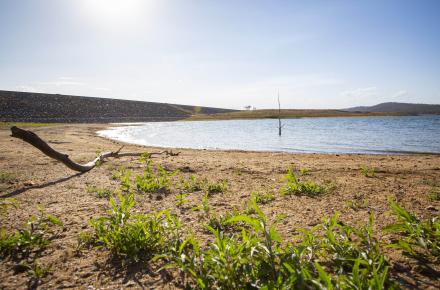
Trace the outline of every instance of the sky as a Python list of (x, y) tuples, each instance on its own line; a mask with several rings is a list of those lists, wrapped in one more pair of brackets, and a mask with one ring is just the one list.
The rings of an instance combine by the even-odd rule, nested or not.
[(283, 108), (344, 108), (361, 105), (371, 105), (389, 101), (440, 104), (440, 0), (387, 0), (349, 1), (335, 0), (316, 1), (164, 0), (0, 0), (0, 90), (12, 90), (114, 98), (241, 109), (248, 104), (259, 109), (276, 107), (278, 91)]

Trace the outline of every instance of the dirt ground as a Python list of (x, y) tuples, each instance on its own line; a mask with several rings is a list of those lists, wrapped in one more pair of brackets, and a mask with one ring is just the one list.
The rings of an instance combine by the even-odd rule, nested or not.
[[(440, 201), (430, 201), (427, 196), (430, 191), (440, 186), (440, 156), (430, 155), (289, 154), (285, 153), (173, 149), (181, 152), (178, 156), (154, 158), (154, 162), (172, 170), (179, 169), (180, 173), (174, 177), (175, 182), (191, 175), (212, 180), (227, 180), (229, 184), (227, 192), (214, 195), (209, 199), (210, 207), (220, 214), (236, 209), (243, 209), (254, 191), (274, 193), (275, 200), (261, 207), (270, 218), (282, 213), (288, 216), (278, 229), (287, 240), (294, 235), (297, 227), (309, 228), (321, 222), (323, 218), (340, 211), (342, 221), (352, 224), (366, 223), (370, 212), (374, 212), (376, 219), (375, 228), (378, 238), (386, 241), (391, 238), (380, 229), (394, 221), (387, 199), (391, 197), (423, 219), (439, 215)], [(18, 201), (19, 207), (8, 211), (1, 219), (1, 224), (9, 229), (19, 228), (29, 217), (38, 213), (38, 206), (43, 206), (46, 212), (59, 217), (66, 226), (61, 235), (50, 244), (38, 262), (51, 269), (49, 275), (39, 281), (39, 289), (77, 288), (81, 289), (162, 288), (171, 289), (176, 288), (176, 282), (158, 274), (148, 267), (127, 268), (111, 261), (106, 250), (93, 249), (80, 253), (76, 251), (79, 234), (89, 228), (87, 220), (106, 214), (109, 207), (107, 200), (87, 191), (92, 186), (113, 189), (118, 188), (118, 183), (111, 178), (113, 170), (122, 165), (140, 174), (143, 166), (135, 157), (114, 159), (84, 174), (73, 172), (62, 164), (49, 158), (27, 143), (9, 136), (9, 128), (4, 127), (0, 129), (0, 172), (8, 172), (14, 176), (0, 184), (0, 198), (11, 197)], [(87, 162), (93, 159), (98, 152), (114, 150), (120, 147), (122, 143), (99, 137), (94, 133), (106, 125), (60, 125), (30, 128), (57, 150), (67, 153), (76, 161)], [(203, 236), (203, 214), (190, 209), (200, 204), (202, 192), (190, 193), (185, 209), (177, 208), (175, 202), (178, 189), (166, 195), (136, 195), (137, 211), (149, 212), (168, 208), (180, 217), (186, 231)], [(284, 182), (282, 178), (290, 166), (296, 169), (305, 168), (309, 170), (307, 178), (320, 183), (328, 182), (335, 186), (332, 192), (317, 198), (279, 195), (279, 191)], [(393, 266), (393, 272), (404, 288), (437, 289), (440, 285), (438, 278), (417, 272), (417, 265), (397, 252), (389, 251), (387, 255)], [(22, 289), (28, 287), (30, 278), (26, 272), (17, 271), (16, 262), (6, 258), (0, 262), (0, 289)], [(162, 149), (125, 144), (124, 152), (156, 152)], [(358, 194), (368, 200), (368, 207), (352, 209), (348, 204)], [(375, 169), (375, 177), (367, 178), (361, 172), (362, 165)], [(440, 271), (438, 264), (433, 267)]]

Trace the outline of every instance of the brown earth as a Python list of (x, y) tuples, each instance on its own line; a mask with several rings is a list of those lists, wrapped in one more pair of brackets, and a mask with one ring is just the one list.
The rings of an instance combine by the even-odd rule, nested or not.
[[(309, 228), (338, 211), (343, 221), (352, 224), (367, 222), (370, 211), (376, 215), (375, 231), (378, 237), (387, 242), (392, 238), (380, 229), (394, 221), (387, 200), (390, 196), (422, 218), (438, 217), (439, 201), (428, 201), (427, 192), (440, 185), (440, 156), (428, 155), (375, 155), (299, 154), (259, 152), (198, 150), (179, 150), (181, 155), (172, 157), (161, 156), (153, 160), (168, 169), (179, 169), (180, 173), (175, 178), (175, 182), (191, 174), (212, 180), (227, 179), (229, 183), (228, 192), (215, 195), (209, 199), (211, 208), (220, 213), (244, 208), (252, 191), (274, 192), (276, 200), (261, 207), (270, 218), (282, 213), (288, 216), (278, 229), (286, 240), (296, 233), (296, 227)], [(20, 140), (9, 137), (9, 128), (3, 127), (0, 131), (0, 172), (11, 172), (15, 177), (0, 184), (0, 197), (14, 197), (19, 203), (18, 209), (10, 209), (6, 216), (2, 217), (2, 225), (9, 229), (18, 228), (31, 216), (38, 212), (37, 206), (43, 206), (46, 212), (57, 216), (63, 221), (65, 228), (61, 235), (50, 244), (38, 262), (51, 269), (51, 273), (40, 281), (40, 289), (78, 288), (82, 289), (159, 288), (177, 288), (175, 280), (156, 274), (153, 267), (125, 267), (110, 259), (108, 251), (93, 249), (80, 253), (76, 251), (79, 233), (88, 229), (88, 220), (106, 214), (109, 202), (87, 191), (87, 187), (117, 188), (119, 184), (111, 179), (113, 169), (122, 165), (139, 174), (144, 166), (134, 158), (122, 158), (107, 162), (87, 173), (77, 174)], [(31, 129), (57, 149), (68, 154), (77, 161), (85, 162), (95, 158), (96, 152), (117, 149), (121, 143), (96, 136), (95, 132), (106, 125), (56, 125)], [(177, 192), (176, 188), (168, 195), (137, 195), (137, 210), (144, 212), (156, 211), (168, 208), (180, 217), (187, 232), (193, 231), (197, 236), (203, 236), (203, 214), (189, 209), (200, 204), (202, 193), (189, 193), (187, 209), (179, 209), (174, 205)], [(311, 174), (306, 177), (320, 183), (330, 182), (335, 185), (335, 191), (318, 198), (281, 196), (278, 191), (284, 183), (282, 178), (289, 166), (309, 169)], [(393, 266), (393, 272), (404, 288), (436, 289), (439, 285), (438, 277), (417, 272), (418, 268), (414, 261), (404, 257), (399, 252), (389, 250), (387, 254)], [(20, 289), (28, 287), (29, 279), (27, 272), (17, 273), (14, 260), (6, 259), (0, 263), (0, 289)], [(363, 194), (368, 200), (368, 207), (354, 210), (347, 205), (356, 194)], [(159, 151), (159, 148), (126, 145), (123, 151)], [(366, 178), (360, 171), (361, 166), (375, 167), (375, 178)], [(432, 265), (436, 270), (440, 270), (438, 265)]]

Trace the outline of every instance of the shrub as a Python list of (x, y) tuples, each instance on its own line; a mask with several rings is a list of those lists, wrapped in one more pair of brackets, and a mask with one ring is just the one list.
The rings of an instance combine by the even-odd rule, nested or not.
[(298, 178), (291, 168), (289, 168), (288, 173), (283, 177), (287, 180), (287, 184), (281, 188), (281, 195), (305, 195), (311, 197), (315, 197), (324, 194), (327, 190), (325, 186), (322, 186), (310, 180), (302, 181)]

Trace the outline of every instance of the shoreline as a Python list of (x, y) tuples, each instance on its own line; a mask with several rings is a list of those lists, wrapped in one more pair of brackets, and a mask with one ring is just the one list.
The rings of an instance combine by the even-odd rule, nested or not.
[[(342, 222), (354, 225), (367, 222), (371, 212), (376, 217), (375, 232), (379, 239), (391, 239), (381, 230), (395, 219), (390, 214), (388, 198), (392, 198), (422, 218), (438, 217), (440, 202), (428, 200), (428, 194), (440, 186), (440, 155), (426, 155), (297, 154), (282, 152), (265, 152), (177, 149), (182, 152), (177, 156), (162, 156), (152, 159), (154, 164), (160, 164), (168, 170), (180, 170), (172, 179), (173, 187), (170, 193), (136, 194), (136, 211), (144, 213), (169, 209), (182, 220), (184, 233), (193, 232), (198, 238), (207, 239), (203, 226), (207, 217), (190, 209), (201, 204), (202, 192), (190, 192), (186, 198), (187, 203), (183, 209), (175, 206), (181, 179), (187, 180), (191, 175), (213, 181), (227, 180), (228, 188), (224, 193), (217, 193), (208, 199), (212, 212), (222, 215), (235, 210), (243, 211), (253, 192), (272, 193), (275, 200), (260, 206), (271, 221), (279, 214), (286, 214), (285, 222), (279, 225), (280, 236), (289, 240), (295, 233), (295, 228), (310, 228), (336, 212), (340, 213)], [(91, 285), (97, 288), (121, 289), (136, 275), (137, 282), (133, 282), (134, 287), (151, 287), (159, 289), (177, 289), (178, 276), (167, 281), (149, 272), (127, 268), (113, 263), (108, 251), (91, 248), (82, 253), (76, 251), (79, 234), (90, 229), (87, 221), (107, 214), (109, 209), (108, 199), (99, 197), (92, 191), (93, 187), (112, 190), (119, 188), (119, 182), (112, 179), (113, 172), (121, 166), (131, 170), (133, 176), (142, 174), (145, 166), (133, 157), (112, 159), (84, 174), (78, 174), (44, 155), (32, 146), (17, 139), (9, 137), (9, 128), (0, 127), (0, 172), (11, 174), (12, 178), (0, 184), (0, 198), (9, 197), (16, 199), (19, 206), (9, 210), (1, 223), (9, 229), (16, 229), (22, 226), (29, 217), (38, 213), (38, 206), (44, 207), (45, 211), (60, 218), (65, 228), (61, 235), (52, 241), (39, 260), (40, 265), (54, 269), (47, 276), (41, 279), (41, 288), (86, 288)], [(124, 145), (122, 152), (158, 152), (161, 148), (128, 144), (95, 135), (97, 130), (107, 128), (110, 124), (60, 124), (44, 127), (28, 127), (56, 149), (67, 154), (76, 161), (85, 163), (93, 159), (98, 152), (115, 150)], [(280, 189), (285, 183), (284, 176), (288, 168), (307, 170), (307, 175), (300, 177), (321, 184), (332, 184), (336, 188), (325, 195), (314, 198), (305, 196), (281, 196)], [(2, 289), (25, 288), (29, 280), (27, 272), (15, 273), (13, 260), (4, 260), (0, 266), (0, 285)], [(434, 280), (419, 273), (410, 270), (399, 273), (401, 280), (422, 289), (429, 289)], [(391, 248), (386, 254), (392, 264), (411, 268), (412, 262)], [(369, 202), (366, 207), (352, 208), (349, 204), (359, 195)], [(374, 177), (369, 178), (363, 175), (362, 167), (373, 169)]]
[(218, 152), (241, 153), (280, 153), (296, 155), (347, 155), (370, 156), (385, 156), (389, 155), (396, 156), (402, 155), (403, 156), (407, 155), (412, 156), (410, 155), (419, 156), (417, 155), (426, 156), (440, 156), (440, 153), (432, 152), (408, 151), (397, 151), (393, 150), (387, 151), (377, 151), (371, 150), (371, 152), (357, 153), (359, 152), (313, 152), (295, 151), (273, 150), (256, 150), (234, 149), (212, 148), (198, 148), (165, 146), (161, 146), (153, 144), (140, 144), (132, 142), (125, 140), (99, 135), (97, 130), (96, 134), (100, 137), (109, 140), (131, 145), (160, 149), (185, 150), (205, 151)]
[[(440, 156), (440, 152), (426, 151), (414, 151), (410, 150), (389, 149), (358, 149), (354, 147), (343, 151), (329, 147), (325, 150), (319, 151), (319, 149), (315, 150), (308, 150), (303, 148), (291, 149), (287, 148), (271, 149), (258, 149), (234, 148), (234, 145), (228, 144), (232, 146), (213, 147), (207, 146), (202, 144), (198, 147), (186, 144), (182, 147), (170, 145), (153, 144), (155, 143), (146, 144), (145, 140), (131, 138), (122, 133), (120, 128), (128, 128), (141, 126), (145, 124), (153, 124), (156, 122), (143, 122), (141, 123), (110, 123), (107, 127), (96, 132), (98, 136), (111, 140), (134, 145), (168, 149), (176, 149), (180, 150), (184, 149), (197, 150), (209, 150), (218, 151), (239, 152), (243, 151), (248, 152), (267, 152), (280, 153), (282, 152), (294, 154), (348, 154), (371, 155), (435, 155)], [(238, 121), (238, 119), (226, 120), (217, 119), (219, 120), (189, 120), (189, 122), (197, 122)], [(187, 122), (184, 120), (180, 121), (166, 122), (158, 122), (162, 123)], [(368, 116), (362, 118), (369, 118), (382, 117), (384, 116)], [(302, 117), (305, 118), (321, 118), (319, 117)], [(247, 121), (248, 119), (240, 119), (240, 121)], [(341, 118), (339, 117), (324, 117), (327, 118)], [(394, 118), (395, 116), (388, 116), (386, 117)], [(409, 116), (396, 116), (398, 117), (407, 117)], [(359, 118), (357, 117), (346, 117), (349, 118)], [(257, 120), (267, 120), (265, 119), (254, 119)]]

